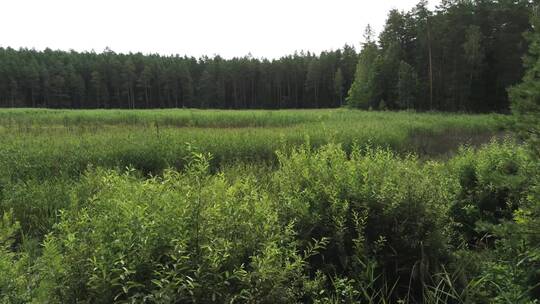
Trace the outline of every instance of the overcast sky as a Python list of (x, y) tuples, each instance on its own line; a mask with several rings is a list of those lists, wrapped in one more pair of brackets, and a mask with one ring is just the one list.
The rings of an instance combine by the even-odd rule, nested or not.
[[(189, 55), (195, 56), (219, 54), (227, 58), (251, 54), (256, 57), (276, 58), (300, 50), (320, 51), (339, 48), (346, 43), (359, 46), (365, 26), (370, 23), (377, 32), (383, 27), (388, 11), (393, 8), (409, 10), (419, 1), (417, 0), (204, 0), (12, 0), (0, 0), (0, 46), (17, 48), (22, 47), (41, 49), (48, 47), (54, 49), (83, 51), (88, 50), (102, 51), (107, 46), (117, 52), (134, 52)], [(440, 0), (430, 0), (430, 6), (434, 7)]]

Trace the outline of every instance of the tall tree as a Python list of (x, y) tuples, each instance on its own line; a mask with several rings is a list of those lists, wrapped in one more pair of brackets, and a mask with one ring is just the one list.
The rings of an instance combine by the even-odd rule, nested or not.
[(208, 70), (205, 70), (201, 76), (199, 83), (198, 92), (199, 100), (201, 108), (205, 108), (211, 105), (212, 101), (216, 99), (217, 95), (216, 81)]
[(432, 13), (428, 8), (428, 0), (420, 0), (420, 1), (413, 10), (412, 13), (414, 17), (414, 25), (416, 29), (416, 47), (418, 51), (416, 57), (418, 66), (423, 66), (418, 70), (423, 72), (419, 74), (419, 76), (427, 89), (424, 96), (427, 96), (427, 103), (426, 107), (431, 110), (434, 108), (434, 97), (433, 64), (432, 30), (431, 26), (432, 22), (431, 21)]
[(39, 66), (36, 60), (32, 60), (26, 68), (25, 77), (27, 87), (29, 92), (28, 94), (30, 101), (31, 106), (34, 107), (36, 106), (37, 98), (39, 91)]
[[(473, 90), (473, 82), (474, 78), (478, 76), (480, 72), (480, 69), (484, 59), (484, 53), (482, 43), (483, 39), (482, 34), (479, 27), (475, 25), (471, 25), (467, 29), (465, 33), (465, 43), (463, 44), (463, 48), (465, 53), (465, 57), (467, 64), (469, 72), (469, 76), (467, 92), (468, 92), (466, 99), (471, 99), (471, 93)], [(460, 105), (457, 107), (460, 108)]]
[(344, 85), (344, 81), (343, 74), (341, 68), (338, 68), (335, 74), (334, 79), (334, 89), (338, 99), (340, 107), (343, 103)]
[(370, 26), (367, 26), (364, 36), (365, 43), (360, 53), (355, 75), (354, 81), (350, 88), (347, 100), (348, 105), (353, 107), (366, 109), (378, 103), (377, 88), (377, 78), (379, 58), (379, 49), (373, 38), (373, 32)]
[(415, 98), (416, 100), (417, 80), (417, 76), (416, 72), (412, 66), (404, 61), (401, 61), (400, 63), (398, 75), (398, 83), (397, 87), (398, 93), (398, 107), (402, 109), (410, 109), (414, 108)]
[(135, 84), (136, 78), (135, 67), (132, 60), (129, 59), (124, 62), (121, 75), (122, 79), (122, 90), (126, 100), (127, 108), (136, 108), (135, 99)]
[(104, 96), (103, 92), (104, 92), (102, 76), (101, 75), (98, 71), (93, 71), (91, 74), (91, 79), (90, 81), (93, 93), (93, 98), (95, 98), (95, 101), (97, 105), (97, 107), (101, 107)]
[(141, 89), (143, 93), (142, 95), (146, 109), (150, 107), (151, 89), (152, 88), (151, 83), (153, 79), (153, 74), (152, 69), (150, 65), (145, 65), (139, 77), (137, 82), (137, 86)]
[(306, 85), (305, 83), (306, 90), (311, 98), (313, 98), (313, 106), (317, 108), (319, 107), (320, 84), (321, 78), (321, 69), (319, 59), (313, 58), (310, 62), (308, 67), (306, 79)]
[(528, 141), (535, 157), (540, 158), (540, 18), (538, 6), (536, 7), (531, 17), (532, 30), (527, 33), (527, 38), (530, 44), (528, 53), (524, 60), (524, 64), (527, 70), (522, 82), (509, 90), (512, 102), (512, 110), (515, 116), (515, 125), (517, 130), (522, 138)]

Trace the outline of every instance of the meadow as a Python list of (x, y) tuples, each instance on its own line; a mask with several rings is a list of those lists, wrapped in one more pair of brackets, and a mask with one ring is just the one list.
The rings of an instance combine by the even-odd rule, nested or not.
[(373, 112), (343, 109), (328, 110), (236, 111), (214, 110), (74, 110), (0, 109), (0, 303), (416, 303), (535, 303), (540, 294), (539, 254), (526, 244), (538, 241), (537, 222), (530, 217), (540, 194), (537, 165), (524, 148), (507, 134), (508, 117), (495, 114), (475, 115), (461, 114), (398, 112)]
[(277, 150), (286, 150), (308, 142), (311, 147), (318, 147), (332, 142), (341, 144), (348, 152), (354, 144), (389, 148), (402, 153), (412, 152), (426, 156), (439, 156), (456, 151), (460, 144), (488, 142), (491, 136), (504, 132), (505, 118), (500, 115), (446, 115), (441, 113), (421, 114), (410, 112), (369, 112), (350, 110), (225, 111), (221, 110), (141, 110), (133, 111), (111, 110), (46, 110), (16, 109), (0, 111), (0, 164), (10, 177), (46, 177), (61, 174), (76, 176), (82, 173), (89, 164), (111, 168), (131, 166), (146, 173), (158, 173), (169, 167), (181, 169), (193, 149), (210, 153), (213, 157), (211, 163), (212, 169), (239, 162), (275, 164)]

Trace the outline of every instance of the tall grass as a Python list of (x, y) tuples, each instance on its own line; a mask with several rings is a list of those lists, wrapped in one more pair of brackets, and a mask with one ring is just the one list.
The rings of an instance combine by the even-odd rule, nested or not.
[[(383, 113), (341, 110), (240, 111), (194, 110), (155, 110), (141, 111), (93, 110), (82, 111), (64, 110), (0, 110), (0, 164), (11, 178), (56, 176), (60, 174), (79, 175), (89, 164), (108, 167), (125, 167), (129, 165), (148, 173), (158, 173), (168, 167), (183, 168), (187, 156), (186, 143), (213, 155), (212, 169), (236, 162), (276, 163), (274, 151), (278, 149), (285, 150), (309, 142), (314, 148), (329, 143), (339, 143), (349, 152), (353, 144), (387, 147), (403, 152), (413, 152), (427, 154), (444, 153), (464, 142), (496, 134), (502, 127), (503, 117), (495, 115), (458, 115), (402, 113)], [(457, 135), (442, 143), (436, 138), (444, 138), (448, 132)]]
[[(471, 147), (456, 148), (461, 143), (479, 144), (503, 130), (504, 117), (496, 115), (448, 115), (436, 113), (384, 113), (338, 110), (244, 111), (159, 110), (145, 111), (69, 111), (17, 109), (0, 111), (0, 303), (421, 303), (535, 303), (539, 296), (538, 261), (540, 242), (537, 235), (540, 195), (539, 167), (521, 147), (510, 140), (492, 142), (478, 149)], [(454, 150), (448, 159), (432, 156)]]

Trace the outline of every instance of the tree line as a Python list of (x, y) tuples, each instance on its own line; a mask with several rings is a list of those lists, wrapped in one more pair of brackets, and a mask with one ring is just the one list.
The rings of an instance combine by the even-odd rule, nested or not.
[(382, 109), (380, 108), (478, 112), (509, 111), (508, 88), (521, 80), (524, 72), (522, 58), (526, 52), (528, 45), (523, 33), (530, 30), (529, 17), (532, 11), (532, 0), (445, 0), (433, 11), (429, 10), (427, 1), (422, 0), (409, 12), (393, 10), (389, 13), (386, 25), (376, 41), (370, 28), (367, 28), (356, 72), (356, 80), (349, 93), (348, 102), (352, 107)]
[(109, 49), (101, 53), (50, 50), (38, 51), (31, 49), (0, 48), (0, 106), (11, 107), (92, 108), (167, 108), (174, 107), (239, 109), (244, 108), (318, 108), (339, 107), (344, 101), (345, 95), (352, 83), (357, 60), (357, 53), (354, 47), (346, 45), (341, 49), (323, 52), (318, 55), (308, 52), (300, 52), (274, 60), (258, 59), (251, 56), (229, 59), (218, 56), (197, 58), (191, 57), (133, 54), (118, 54)]
[(118, 54), (107, 48), (103, 53), (50, 50), (0, 48), (0, 107), (96, 108), (165, 108), (174, 107), (239, 109), (244, 108), (320, 108), (339, 107), (346, 103), (351, 107), (381, 109), (405, 109), (476, 112), (509, 111), (507, 88), (519, 82), (525, 72), (521, 60), (529, 46), (523, 33), (531, 29), (529, 18), (532, 8), (532, 0), (445, 0), (433, 11), (429, 9), (426, 0), (422, 0), (409, 12), (394, 10), (390, 11), (385, 26), (377, 40), (368, 26), (360, 53), (350, 46), (317, 54), (302, 52), (272, 60), (254, 58), (250, 56), (228, 59), (219, 56), (198, 58), (183, 56), (144, 55), (140, 53)]

